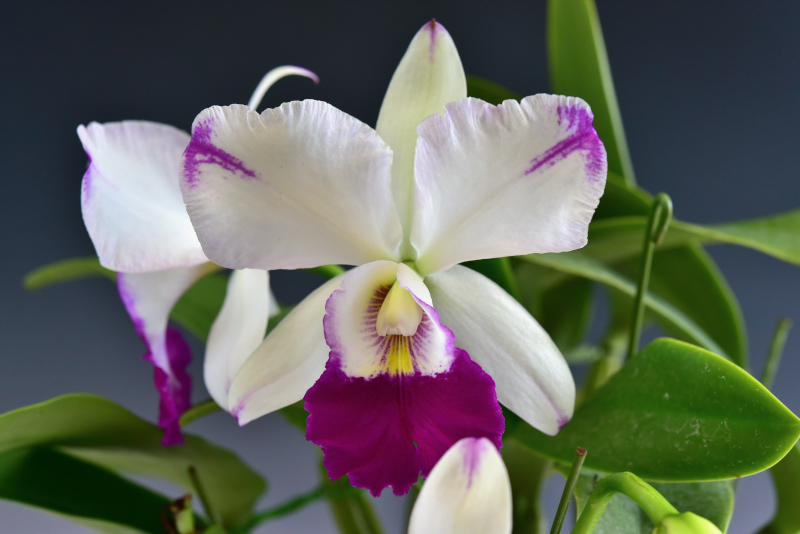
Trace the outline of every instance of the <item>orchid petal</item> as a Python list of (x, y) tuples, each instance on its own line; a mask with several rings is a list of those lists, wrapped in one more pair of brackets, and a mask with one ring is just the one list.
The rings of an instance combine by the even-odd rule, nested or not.
[(282, 66), (270, 70), (262, 79), (254, 91), (247, 105), (254, 110), (260, 105), (261, 101), (271, 86), (279, 80), (287, 76), (294, 75), (304, 76), (310, 79), (316, 84), (320, 83), (319, 77), (311, 71), (302, 67), (294, 66)]
[(456, 266), (425, 279), (444, 322), (451, 328), (456, 336), (458, 346), (468, 351), (470, 356), (496, 381), (498, 400), (534, 427), (547, 434), (554, 435), (569, 421), (574, 411), (575, 387), (571, 373), (563, 357), (547, 333), (524, 308), (501, 288), (483, 275), (463, 266)]
[(264, 415), (299, 401), (320, 376), (324, 370), (329, 350), (323, 337), (323, 318), (325, 314), (325, 304), (331, 294), (341, 283), (344, 273), (328, 281), (305, 298), (275, 327), (241, 367), (230, 386), (227, 404), (242, 425)]
[(210, 330), (205, 353), (204, 376), (206, 386), (210, 394), (219, 406), (228, 411), (228, 392), (233, 378), (247, 359), (264, 339), (270, 312), (272, 298), (269, 289), (269, 273), (264, 270), (235, 270), (231, 275), (223, 305)]
[(585, 246), (590, 221), (604, 189), (607, 169), (606, 152), (592, 125), (593, 116), (587, 104), (580, 99), (547, 95), (534, 95), (517, 102), (509, 100), (496, 107), (472, 97), (447, 105), (445, 116), (434, 115), (420, 124), (415, 164), (416, 191), (411, 243), (418, 252), (417, 267), (424, 276), (464, 261), (523, 254), (568, 251)]
[(166, 430), (164, 444), (171, 445), (184, 442), (180, 435), (179, 418), (191, 405), (191, 381), (185, 370), (191, 358), (188, 348), (178, 332), (167, 328), (170, 311), (185, 291), (199, 279), (217, 267), (207, 262), (190, 268), (159, 271), (148, 273), (118, 273), (117, 278), (119, 293), (139, 335), (145, 343), (148, 351), (143, 357), (155, 367), (155, 382), (161, 396), (159, 425)]
[(205, 252), (214, 263), (233, 268), (288, 269), (312, 267), (331, 263), (356, 265), (383, 258), (397, 258), (401, 229), (391, 196), (390, 182), (391, 150), (370, 127), (324, 102), (308, 100), (287, 103), (259, 114), (245, 106), (213, 107), (205, 110), (194, 120), (192, 139), (184, 155), (181, 187), (190, 217)]
[(171, 126), (145, 121), (125, 121), (105, 124), (93, 123), (78, 128), (78, 135), (91, 162), (83, 178), (81, 201), (84, 221), (103, 267), (122, 272), (145, 272), (194, 266), (207, 261), (187, 214), (179, 188), (179, 175), (181, 156), (189, 141), (188, 134)]
[(451, 447), (441, 458), (422, 487), (411, 514), (408, 534), (509, 534), (512, 530), (512, 492), (508, 472), (495, 446), (487, 438), (464, 438)]
[(444, 104), (465, 98), (467, 94), (465, 74), (453, 40), (443, 26), (433, 20), (421, 28), (410, 44), (393, 76), (383, 102), (377, 122), (376, 129), (381, 138), (389, 144), (394, 154), (392, 169), (392, 192), (406, 236), (410, 228), (413, 192), (415, 147), (417, 140), (417, 127), (422, 120), (432, 114), (444, 112)]

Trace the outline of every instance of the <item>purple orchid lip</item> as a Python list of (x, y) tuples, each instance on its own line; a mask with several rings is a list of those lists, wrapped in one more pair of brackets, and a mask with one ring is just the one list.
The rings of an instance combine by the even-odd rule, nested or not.
[[(374, 288), (357, 325), (357, 335), (340, 331), (343, 325), (336, 318), (346, 313), (347, 291), (358, 291), (344, 280), (342, 289), (335, 291), (328, 299), (324, 324), (326, 340), (331, 350), (325, 372), (304, 397), (306, 410), (311, 414), (307, 421), (307, 439), (322, 446), (325, 466), (333, 480), (347, 474), (353, 485), (368, 488), (375, 497), (388, 485), (397, 496), (406, 493), (421, 473), (425, 477), (444, 453), (457, 441), (466, 437), (485, 437), (500, 449), (504, 420), (496, 396), (494, 381), (462, 350), (455, 347), (455, 338), (451, 330), (441, 324), (438, 311), (412, 293), (425, 313), (414, 336), (395, 335), (379, 336), (376, 330), (377, 314), (392, 284), (380, 284)], [(372, 352), (375, 372), (359, 375), (348, 372), (348, 359), (358, 346)]]

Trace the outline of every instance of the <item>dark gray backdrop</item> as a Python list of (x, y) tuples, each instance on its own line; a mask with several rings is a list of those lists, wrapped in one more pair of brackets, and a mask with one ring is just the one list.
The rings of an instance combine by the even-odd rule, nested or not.
[[(280, 64), (298, 64), (314, 70), (323, 80), (317, 88), (306, 79), (284, 79), (269, 93), (264, 104), (271, 107), (289, 99), (322, 99), (373, 125), (390, 76), (417, 28), (435, 16), (456, 40), (466, 71), (492, 79), (526, 95), (547, 91), (543, 0), (521, 2), (175, 2), (27, 2), (0, 6), (0, 59), (2, 186), (0, 217), (0, 248), (3, 260), (0, 317), (0, 412), (78, 390), (108, 396), (144, 417), (153, 418), (157, 408), (150, 367), (139, 359), (143, 350), (111, 284), (103, 280), (82, 281), (28, 295), (20, 286), (21, 277), (30, 269), (55, 260), (94, 253), (79, 216), (79, 182), (87, 163), (74, 130), (79, 123), (132, 119), (159, 120), (188, 130), (197, 112), (212, 104), (244, 103), (265, 71)], [(669, 191), (678, 218), (702, 223), (760, 216), (798, 207), (800, 76), (800, 2), (656, 1), (597, 0), (638, 181), (650, 192)], [(194, 430), (236, 450), (272, 480), (265, 506), (314, 486), (313, 449), (277, 416), (264, 417), (241, 430), (223, 413), (196, 423)], [(751, 251), (725, 246), (711, 250), (740, 300), (748, 324), (755, 368), (759, 369), (776, 319), (782, 315), (800, 319), (798, 269)], [(750, 532), (771, 517), (774, 497), (766, 474), (743, 480), (732, 533)], [(0, 501), (0, 532), (25, 533), (85, 532), (56, 518)], [(800, 332), (790, 338), (774, 391), (793, 411), (800, 412), (800, 394), (796, 389)], [(324, 505), (317, 505), (266, 528), (262, 532), (326, 532), (332, 527)], [(274, 274), (273, 282), (278, 297), (293, 303), (320, 281), (309, 275)], [(378, 503), (390, 532), (399, 532), (403, 500), (383, 496)], [(195, 377), (200, 377), (201, 352), (196, 351)], [(199, 380), (195, 397), (207, 396)], [(560, 491), (560, 481), (551, 481), (551, 490)]]

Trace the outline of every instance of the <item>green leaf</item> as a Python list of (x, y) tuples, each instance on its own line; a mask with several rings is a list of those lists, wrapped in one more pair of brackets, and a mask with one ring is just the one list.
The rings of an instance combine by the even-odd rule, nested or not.
[(202, 278), (189, 288), (171, 310), (170, 318), (188, 330), (202, 341), (207, 339), (210, 329), (222, 306), (227, 288), (227, 278), (220, 273), (212, 273)]
[(543, 317), (540, 322), (562, 352), (567, 353), (581, 343), (585, 336), (592, 319), (594, 296), (592, 283), (588, 278), (572, 277), (544, 291), (542, 297), (542, 309)]
[(594, 126), (605, 146), (608, 154), (608, 167), (610, 171), (620, 174), (631, 184), (635, 183), (634, 173), (615, 92), (607, 54), (597, 11), (593, 0), (549, 0), (547, 30), (549, 63), (552, 93), (581, 97), (590, 105), (594, 114)]
[(779, 461), (800, 437), (800, 420), (756, 380), (739, 367), (703, 349), (673, 339), (661, 339), (653, 342), (629, 362), (576, 411), (572, 420), (554, 437), (546, 435), (522, 423), (512, 429), (512, 436), (536, 452), (560, 462), (569, 463), (577, 445), (589, 450), (584, 466), (588, 469), (605, 473), (631, 471), (646, 479), (660, 481), (702, 481), (734, 478), (759, 472)]
[[(663, 496), (680, 512), (692, 512), (709, 520), (717, 526), (722, 532), (726, 531), (733, 512), (734, 502), (734, 491), (730, 481), (715, 481), (713, 482), (667, 483), (652, 483), (653, 487)], [(647, 515), (634, 501), (622, 494), (617, 494), (611, 500), (595, 529), (593, 534), (651, 534), (655, 527)], [(594, 488), (599, 477), (591, 474), (582, 474), (575, 489), (576, 504), (580, 513)]]
[(503, 444), (502, 457), (507, 469), (511, 483), (513, 503), (513, 534), (544, 534), (547, 530), (547, 516), (540, 501), (544, 484), (552, 472), (552, 462), (532, 453), (528, 449), (511, 439), (506, 439)]
[[(746, 367), (748, 357), (744, 322), (738, 302), (713, 260), (695, 241), (668, 248), (661, 245), (655, 251), (650, 282), (651, 293), (658, 296), (695, 322), (734, 361)], [(609, 264), (628, 258), (626, 262), (614, 267), (630, 278), (637, 277), (644, 232), (644, 224), (639, 233), (627, 247), (626, 258), (608, 257), (598, 257), (597, 252), (603, 243), (596, 243), (594, 228), (603, 228), (608, 218), (639, 217), (646, 220), (652, 198), (647, 192), (635, 187), (628, 188), (622, 182), (621, 178), (610, 173), (605, 192), (591, 224), (588, 245), (576, 254), (591, 255)], [(698, 341), (678, 333), (669, 322), (662, 321), (656, 316), (661, 326), (671, 335), (697, 343)], [(615, 250), (619, 244), (612, 243), (604, 250)], [(672, 225), (665, 238), (671, 240)], [(717, 352), (712, 346), (704, 345), (712, 351)], [(577, 252), (562, 253), (569, 256)]]
[(770, 471), (777, 494), (778, 503), (775, 515), (771, 522), (761, 530), (761, 534), (796, 534), (800, 533), (800, 490), (800, 449), (796, 444), (780, 462), (773, 466)]
[(328, 503), (340, 533), (345, 534), (382, 534), (383, 530), (370, 502), (363, 491), (354, 490), (346, 474), (334, 481), (330, 479), (322, 462), (322, 457), (320, 453), (320, 460), (319, 464), (322, 487), (325, 493), (331, 495), (343, 495), (343, 498), (329, 498)]
[[(636, 285), (633, 280), (596, 261), (578, 251), (567, 253), (543, 254), (534, 254), (518, 257), (520, 259), (548, 267), (566, 274), (581, 276), (609, 286), (632, 298), (636, 291)], [(726, 356), (725, 352), (716, 341), (693, 320), (682, 311), (650, 291), (645, 298), (645, 305), (656, 320), (671, 332), (686, 340), (719, 354)]]
[(521, 95), (499, 84), (476, 76), (467, 75), (467, 90), (468, 96), (478, 98), (494, 105), (498, 105), (506, 100), (521, 100)]
[(185, 445), (166, 448), (161, 446), (163, 431), (109, 400), (89, 394), (70, 394), (0, 415), (0, 453), (24, 447), (41, 446), (55, 447), (74, 456), (119, 472), (149, 476), (168, 480), (189, 491), (193, 489), (187, 471), (189, 466), (194, 466), (202, 479), (211, 502), (227, 525), (238, 525), (247, 519), (256, 500), (267, 489), (264, 480), (247, 466), (233, 453), (210, 444), (201, 438), (187, 435)]
[(37, 290), (48, 286), (79, 279), (93, 277), (105, 277), (116, 282), (116, 273), (101, 266), (97, 258), (87, 257), (85, 258), (74, 258), (63, 260), (37, 268), (26, 275), (23, 280), (23, 286), (29, 290)]
[(119, 531), (122, 525), (137, 532), (163, 534), (164, 530), (159, 517), (167, 511), (168, 499), (121, 477), (111, 471), (56, 450), (41, 447), (11, 449), (0, 454), (0, 498), (48, 510), (75, 519), (103, 523), (103, 531)]
[[(650, 291), (678, 309), (698, 325), (721, 347), (724, 352), (719, 352), (707, 347), (721, 355), (727, 355), (735, 363), (744, 368), (748, 368), (748, 351), (744, 321), (738, 302), (724, 277), (708, 253), (700, 245), (689, 245), (665, 250), (655, 250), (650, 279)], [(632, 276), (638, 271), (638, 260), (619, 265), (620, 269)], [(661, 322), (661, 325), (667, 333), (676, 337), (678, 332), (673, 325)]]
[[(790, 263), (800, 265), (800, 209), (768, 217), (714, 225), (703, 226), (677, 221), (672, 222), (663, 242), (659, 246), (661, 250), (696, 242), (707, 244), (729, 243), (754, 249)], [(641, 247), (641, 239), (646, 223), (646, 217), (629, 216), (612, 218), (593, 222), (590, 228), (588, 244), (584, 251), (596, 258), (608, 262), (620, 261), (639, 254)]]
[[(733, 514), (735, 497), (733, 485), (730, 481), (714, 481), (712, 482), (669, 483), (652, 483), (653, 487), (662, 495), (680, 512), (691, 512), (707, 519), (716, 525), (722, 532), (726, 532)], [(649, 519), (646, 514), (642, 513), (642, 534), (650, 534), (655, 527)]]

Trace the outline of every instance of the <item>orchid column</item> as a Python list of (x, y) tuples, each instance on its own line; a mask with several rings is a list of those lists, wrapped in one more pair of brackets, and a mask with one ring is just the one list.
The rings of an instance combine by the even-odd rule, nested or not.
[(400, 495), (429, 470), (451, 445), (465, 437), (485, 437), (500, 448), (503, 422), (498, 400), (541, 431), (554, 435), (573, 415), (575, 388), (569, 369), (553, 342), (522, 306), (489, 279), (457, 263), (478, 259), (577, 249), (586, 244), (587, 228), (605, 185), (607, 155), (592, 125), (592, 113), (581, 99), (539, 95), (494, 106), (467, 96), (464, 73), (452, 38), (433, 20), (417, 33), (392, 80), (375, 130), (322, 101), (291, 102), (259, 114), (245, 106), (211, 107), (195, 118), (191, 141), (184, 154), (181, 190), (203, 250), (212, 261), (229, 268), (296, 269), (335, 263), (357, 266), (314, 291), (281, 322), (234, 376), (227, 402), (241, 424), (304, 398), (310, 414), (307, 438), (322, 446), (328, 471), (334, 479), (348, 472), (352, 483), (378, 493), (389, 484)]

